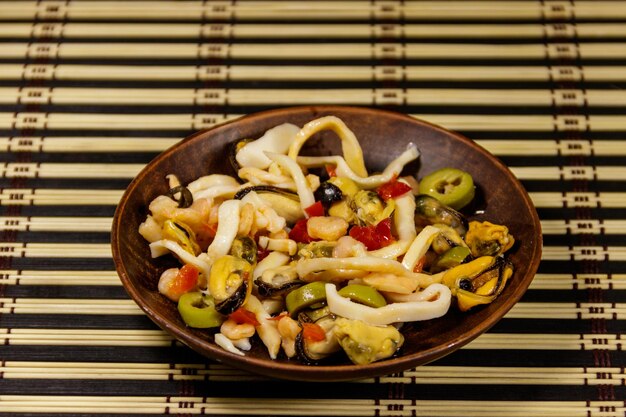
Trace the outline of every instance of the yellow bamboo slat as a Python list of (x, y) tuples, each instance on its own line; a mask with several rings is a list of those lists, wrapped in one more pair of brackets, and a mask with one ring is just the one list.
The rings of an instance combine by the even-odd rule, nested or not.
[(10, 230), (17, 231), (48, 232), (54, 231), (59, 232), (110, 232), (112, 222), (112, 218), (100, 217), (43, 217), (20, 217), (14, 216), (8, 217), (4, 216), (0, 216), (0, 231)]
[[(155, 380), (219, 380), (227, 377), (243, 380), (251, 380), (266, 379), (239, 371), (225, 372), (219, 367), (203, 365), (177, 365), (173, 367), (168, 364), (150, 363), (140, 364), (126, 363), (18, 362), (9, 361), (0, 366), (0, 370), (6, 379), (21, 379), (25, 378), (42, 379), (94, 379), (99, 380), (112, 379)], [(503, 379), (512, 383), (531, 385), (586, 385), (594, 385), (603, 382), (608, 384), (619, 385), (623, 379), (624, 371), (619, 368), (556, 368), (552, 367), (540, 368), (509, 367), (493, 368), (474, 366), (438, 366), (428, 365), (381, 378), (381, 383), (425, 383), (427, 378), (432, 378), (432, 384), (450, 383), (451, 378), (469, 385), (492, 383), (501, 383)], [(372, 383), (372, 379), (360, 381), (364, 383)]]
[(516, 304), (506, 315), (507, 318), (522, 318), (565, 319), (574, 320), (578, 319), (587, 320), (597, 319), (616, 320), (623, 320), (626, 316), (626, 310), (624, 306), (619, 304), (605, 303), (581, 303), (577, 304), (567, 303), (542, 303), (522, 302)]
[(112, 152), (161, 152), (172, 146), (182, 139), (172, 137), (168, 138), (150, 137), (98, 137), (94, 136), (90, 137), (86, 136), (82, 137), (25, 137), (13, 136), (11, 137), (0, 137), (0, 151), (5, 152), (38, 152), (51, 153), (66, 152), (89, 153)]
[(589, 156), (593, 155), (602, 156), (615, 156), (626, 155), (626, 142), (619, 140), (593, 140), (571, 139), (555, 141), (548, 139), (533, 140), (529, 139), (515, 140), (485, 139), (476, 138), (475, 141), (495, 155), (526, 156), (533, 156), (548, 155), (555, 156), (559, 155), (566, 156)]
[(10, 59), (36, 58), (41, 59), (220, 59), (226, 58), (275, 60), (294, 59), (425, 59), (490, 59), (502, 61), (525, 59), (540, 60), (547, 58), (552, 60), (591, 59), (617, 59), (626, 57), (626, 47), (624, 43), (608, 43), (604, 42), (584, 43), (553, 43), (544, 45), (536, 43), (522, 44), (497, 44), (413, 43), (335, 43), (331, 44), (313, 43), (266, 43), (252, 44), (238, 43), (234, 44), (218, 43), (124, 43), (107, 42), (99, 43), (78, 42), (74, 43), (50, 42), (22, 43), (16, 42), (0, 43), (0, 56)]
[(565, 167), (510, 167), (511, 170), (520, 180), (595, 180), (618, 181), (626, 178), (626, 167), (612, 166), (567, 166)]
[(437, 400), (383, 399), (378, 400), (360, 399), (342, 400), (319, 398), (314, 399), (304, 398), (276, 399), (258, 398), (188, 397), (72, 396), (57, 396), (7, 395), (0, 397), (6, 410), (12, 412), (65, 412), (69, 413), (108, 412), (155, 414), (171, 413), (190, 414), (251, 414), (288, 415), (297, 413), (298, 415), (339, 416), (347, 415), (408, 417), (422, 414), (441, 417), (456, 417), (460, 415), (467, 417), (520, 417), (534, 415), (557, 417), (586, 417), (600, 413), (605, 413), (606, 409), (615, 410), (614, 417), (625, 411), (622, 402), (614, 400), (582, 401), (527, 401)]
[(554, 4), (529, 1), (426, 1), (412, 2), (322, 1), (306, 3), (271, 1), (242, 1), (233, 3), (226, 1), (207, 2), (199, 1), (163, 1), (159, 2), (137, 1), (130, 2), (116, 1), (75, 1), (69, 2), (47, 1), (24, 1), (17, 4), (6, 2), (0, 3), (0, 17), (11, 20), (31, 20), (36, 18), (78, 20), (102, 20), (113, 19), (149, 21), (166, 19), (171, 21), (184, 20), (224, 20), (235, 18), (239, 21), (256, 20), (279, 20), (283, 21), (300, 20), (353, 20), (386, 19), (397, 20), (401, 18), (425, 20), (431, 19), (442, 20), (482, 20), (505, 21), (510, 19), (521, 20), (560, 20), (572, 18), (606, 20), (626, 17), (626, 10), (621, 4), (608, 1), (579, 1), (575, 3), (561, 2)]
[[(87, 153), (112, 152), (161, 152), (177, 143), (182, 137), (161, 138), (157, 137), (101, 137), (93, 136), (71, 137), (56, 136), (52, 137), (34, 136), (13, 136), (9, 137), (0, 137), (0, 152), (44, 152), (48, 153), (67, 152)], [(496, 156), (539, 156), (544, 155), (555, 156), (559, 155), (568, 156), (611, 156), (626, 155), (626, 141), (619, 140), (577, 139), (560, 140), (548, 139), (523, 139), (517, 140), (495, 139), (482, 139), (477, 137), (473, 140)]]
[(600, 219), (575, 219), (571, 220), (541, 220), (541, 224), (543, 234), (608, 234), (626, 234), (626, 220)]
[[(214, 397), (111, 397), (70, 396), (62, 397), (48, 396), (13, 395), (0, 397), (13, 411), (42, 410), (49, 406), (51, 410), (77, 413), (98, 409), (102, 412), (109, 412), (125, 408), (138, 413), (181, 413), (224, 414), (242, 413), (287, 414), (292, 410), (300, 415), (329, 415), (396, 416), (400, 417), (419, 415), (440, 416), (494, 417), (539, 415), (554, 417), (583, 417), (600, 413), (607, 409), (623, 412), (623, 405), (618, 401), (515, 401), (435, 400), (384, 399), (378, 400), (358, 399), (340, 402), (333, 399), (317, 399), (293, 398), (288, 400), (248, 398), (237, 399)], [(66, 404), (60, 400), (65, 397)]]
[(417, 39), (474, 37), (485, 39), (561, 39), (565, 36), (572, 37), (577, 36), (589, 39), (605, 39), (625, 37), (626, 31), (623, 25), (611, 23), (593, 23), (579, 22), (575, 25), (570, 23), (525, 23), (513, 25), (494, 23), (489, 24), (463, 23), (456, 24), (382, 23), (365, 24), (359, 23), (342, 24), (328, 23), (302, 23), (298, 24), (282, 23), (222, 23), (218, 22), (204, 23), (104, 23), (54, 22), (42, 23), (5, 23), (0, 26), (0, 38), (38, 38), (55, 39), (60, 38), (71, 39), (75, 38), (144, 39), (148, 38), (159, 39), (165, 38), (172, 39), (260, 39), (285, 39), (316, 38), (322, 32), (325, 38), (344, 39)]
[(530, 289), (539, 290), (570, 290), (574, 289), (589, 290), (593, 289), (612, 290), (622, 290), (626, 289), (626, 274), (577, 274), (557, 273), (553, 274), (537, 273), (530, 285)]
[(590, 260), (605, 261), (603, 260), (618, 261), (622, 261), (626, 260), (626, 247), (616, 246), (575, 246), (571, 247), (551, 246), (543, 246), (542, 260), (568, 261), (571, 260), (577, 261)]
[(8, 163), (0, 168), (0, 176), (8, 178), (84, 178), (92, 179), (107, 178), (134, 178), (144, 166), (143, 164), (125, 164), (71, 163)]
[[(0, 298), (0, 313), (5, 314), (42, 314), (46, 315), (55, 314), (88, 315), (141, 315), (145, 313), (131, 300), (103, 299), (59, 299), (13, 298)], [(95, 342), (87, 339), (81, 342), (75, 341), (75, 343), (83, 345), (88, 345)], [(139, 346), (142, 344), (136, 340), (130, 340), (129, 343)]]
[[(0, 340), (6, 345), (47, 345), (66, 346), (75, 345), (126, 346), (134, 345), (155, 346), (167, 346), (174, 343), (174, 339), (165, 332), (158, 330), (152, 330), (64, 329), (38, 329), (18, 328), (0, 329)], [(515, 334), (487, 333), (482, 335), (463, 348), (472, 350), (515, 349), (536, 350), (595, 350), (600, 344), (603, 349), (617, 351), (621, 350), (621, 340), (619, 334)], [(84, 365), (67, 362), (66, 366), (56, 365), (62, 369), (75, 368), (89, 368)], [(211, 375), (211, 369), (197, 370), (196, 375)], [(143, 364), (138, 364), (126, 367), (132, 369), (147, 367)], [(498, 368), (487, 372), (498, 374), (505, 372)], [(534, 373), (544, 372), (543, 368), (539, 370), (533, 369)], [(193, 365), (188, 367), (197, 369), (198, 365)], [(108, 364), (109, 368), (113, 368), (112, 364)], [(170, 371), (169, 365), (166, 369)], [(605, 368), (609, 373), (610, 369)]]
[(103, 286), (120, 286), (121, 282), (116, 271), (83, 271), (61, 270), (0, 270), (0, 284), (5, 285), (29, 285), (33, 286), (46, 285), (64, 286), (69, 285), (92, 286), (92, 285)]
[(385, 65), (365, 66), (335, 65), (328, 66), (308, 65), (209, 65), (187, 66), (107, 65), (57, 64), (33, 63), (35, 64), (0, 64), (0, 80), (120, 80), (169, 81), (239, 81), (254, 80), (277, 81), (469, 81), (556, 81), (571, 82), (584, 80), (591, 81), (626, 81), (626, 66), (574, 66), (566, 65), (544, 66), (441, 66), (432, 65), (418, 66)]
[(0, 249), (4, 254), (3, 256), (11, 257), (54, 258), (111, 258), (111, 253), (110, 244), (92, 243), (40, 243), (32, 242), (24, 243), (0, 242)]
[[(0, 129), (38, 130), (43, 129), (122, 130), (190, 130), (195, 131), (211, 127), (242, 116), (238, 114), (127, 114), (75, 113), (44, 113), (40, 112), (12, 113), (0, 113)], [(411, 114), (411, 116), (458, 131), (477, 131), (562, 132), (579, 132), (591, 130), (600, 131), (626, 131), (626, 120), (620, 115), (545, 115), (520, 115), (516, 114), (504, 115), (434, 114)]]
[(96, 189), (92, 190), (80, 189), (17, 189), (5, 188), (0, 190), (0, 206), (15, 205), (117, 205), (123, 193), (123, 190), (100, 190)]
[(626, 93), (620, 90), (530, 89), (455, 89), (401, 88), (283, 89), (218, 89), (144, 88), (140, 89), (116, 88), (101, 89), (95, 88), (32, 87), (0, 87), (0, 104), (53, 104), (57, 105), (80, 104), (115, 105), (169, 105), (190, 106), (198, 104), (223, 106), (230, 105), (286, 105), (320, 104), (399, 105), (455, 105), (480, 107), (487, 106), (564, 106), (573, 107), (594, 106), (613, 107), (626, 105)]
[(543, 208), (579, 208), (583, 207), (594, 208), (622, 208), (626, 202), (626, 193), (618, 192), (530, 192), (529, 194), (535, 206)]

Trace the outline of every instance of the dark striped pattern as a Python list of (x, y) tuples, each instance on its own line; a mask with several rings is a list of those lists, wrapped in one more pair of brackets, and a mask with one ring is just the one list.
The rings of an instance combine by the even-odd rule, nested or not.
[[(77, 416), (159, 415), (163, 414), (385, 416), (494, 416), (616, 417), (626, 415), (626, 357), (623, 346), (626, 324), (626, 1), (435, 1), (355, 0), (310, 2), (237, 0), (229, 1), (139, 1), (0, 1), (0, 377), (0, 415)], [(527, 295), (497, 326), (465, 348), (430, 365), (375, 379), (337, 384), (310, 384), (270, 380), (203, 359), (156, 328), (127, 297), (114, 271), (109, 248), (110, 220), (123, 190), (135, 174), (157, 154), (192, 132), (257, 110), (312, 103), (361, 105), (397, 110), (461, 132), (500, 157), (522, 181), (538, 209), (545, 236), (543, 262)]]

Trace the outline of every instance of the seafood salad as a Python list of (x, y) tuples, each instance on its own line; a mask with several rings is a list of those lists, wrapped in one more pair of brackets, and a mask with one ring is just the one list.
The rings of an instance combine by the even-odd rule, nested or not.
[[(262, 343), (271, 358), (286, 357), (307, 364), (318, 364), (335, 355), (345, 354), (356, 365), (366, 364), (396, 356), (403, 344), (402, 324), (442, 317), (451, 308), (467, 311), (493, 301), (501, 293), (514, 271), (505, 254), (516, 242), (505, 225), (468, 220), (462, 212), (473, 203), (476, 188), (471, 174), (450, 166), (419, 177), (403, 173), (405, 166), (421, 156), (413, 144), (389, 163), (382, 172), (368, 174), (360, 144), (352, 131), (338, 117), (328, 116), (313, 120), (302, 127), (287, 123), (273, 127), (258, 138), (245, 138), (232, 144), (229, 152), (235, 175), (210, 174), (183, 185), (174, 173), (167, 176), (170, 190), (151, 201), (148, 214), (138, 231), (149, 244), (152, 258), (173, 255), (181, 265), (163, 271), (158, 281), (158, 291), (176, 304), (182, 319), (189, 327), (207, 329), (207, 337), (232, 354), (243, 355), (255, 344)], [(319, 131), (333, 130), (341, 141), (341, 155), (321, 156), (301, 156), (302, 146)]]

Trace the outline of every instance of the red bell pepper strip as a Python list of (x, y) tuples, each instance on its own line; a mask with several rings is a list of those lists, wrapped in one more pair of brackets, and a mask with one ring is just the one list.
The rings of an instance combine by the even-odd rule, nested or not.
[(173, 294), (177, 294), (181, 295), (188, 292), (196, 287), (198, 280), (199, 274), (199, 270), (194, 266), (190, 264), (185, 264), (179, 271), (174, 279), (170, 285), (170, 292)]
[(319, 216), (324, 216), (324, 213), (325, 214), (323, 205), (321, 201), (318, 201), (313, 204), (305, 209), (306, 214), (310, 217)]
[(391, 233), (391, 218), (386, 218), (378, 223), (376, 226), (353, 226), (350, 230), (349, 235), (364, 244), (368, 250), (375, 250), (387, 246), (392, 243), (394, 239)]
[(256, 327), (261, 324), (257, 319), (254, 313), (241, 307), (229, 315), (229, 318), (236, 322), (238, 324), (251, 324)]
[(392, 180), (386, 183), (381, 185), (377, 190), (378, 195), (384, 200), (388, 200), (392, 198), (396, 198), (411, 191), (412, 189), (410, 186), (403, 182), (399, 182), (395, 177)]
[(323, 328), (319, 325), (315, 323), (308, 323), (304, 322), (306, 323), (302, 323), (302, 336), (305, 340), (313, 342), (317, 342), (322, 341), (326, 339), (326, 334)]
[(309, 236), (307, 229), (307, 219), (299, 219), (289, 233), (289, 238), (299, 243), (308, 243), (312, 242), (316, 240)]
[(326, 164), (325, 167), (325, 169), (329, 177), (336, 177), (337, 175), (336, 170), (336, 166), (331, 164)]

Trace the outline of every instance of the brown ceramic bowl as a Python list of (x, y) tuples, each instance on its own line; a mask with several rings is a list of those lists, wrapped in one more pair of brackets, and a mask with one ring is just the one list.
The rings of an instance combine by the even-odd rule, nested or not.
[[(312, 106), (280, 109), (253, 114), (193, 135), (165, 151), (144, 168), (132, 182), (123, 196), (114, 217), (112, 233), (112, 251), (117, 270), (127, 292), (155, 323), (181, 342), (209, 358), (243, 369), (268, 376), (297, 380), (332, 381), (378, 376), (400, 371), (433, 361), (458, 349), (486, 331), (503, 317), (523, 295), (533, 278), (540, 262), (542, 242), (539, 219), (529, 197), (520, 183), (500, 161), (472, 141), (455, 133), (399, 113), (366, 108)], [(418, 177), (439, 168), (451, 166), (470, 172), (484, 195), (485, 213), (475, 218), (507, 225), (518, 242), (508, 257), (516, 269), (504, 292), (491, 304), (462, 314), (453, 307), (443, 318), (406, 325), (402, 331), (407, 340), (397, 357), (364, 366), (356, 366), (343, 357), (325, 366), (308, 366), (288, 359), (271, 360), (260, 342), (256, 343), (244, 358), (227, 352), (216, 345), (211, 332), (188, 328), (180, 318), (175, 305), (157, 292), (157, 281), (164, 268), (176, 264), (172, 257), (151, 258), (147, 242), (137, 233), (138, 225), (145, 219), (150, 200), (169, 191), (165, 175), (175, 173), (183, 184), (209, 173), (224, 173), (233, 175), (227, 156), (227, 144), (242, 138), (255, 138), (271, 127), (288, 121), (300, 126), (323, 115), (337, 115), (354, 131), (363, 148), (368, 169), (372, 172), (381, 170), (411, 142), (417, 145), (421, 153), (419, 161), (408, 167), (411, 173), (418, 172)], [(309, 154), (339, 154), (338, 141), (330, 131), (319, 135), (305, 151)]]

